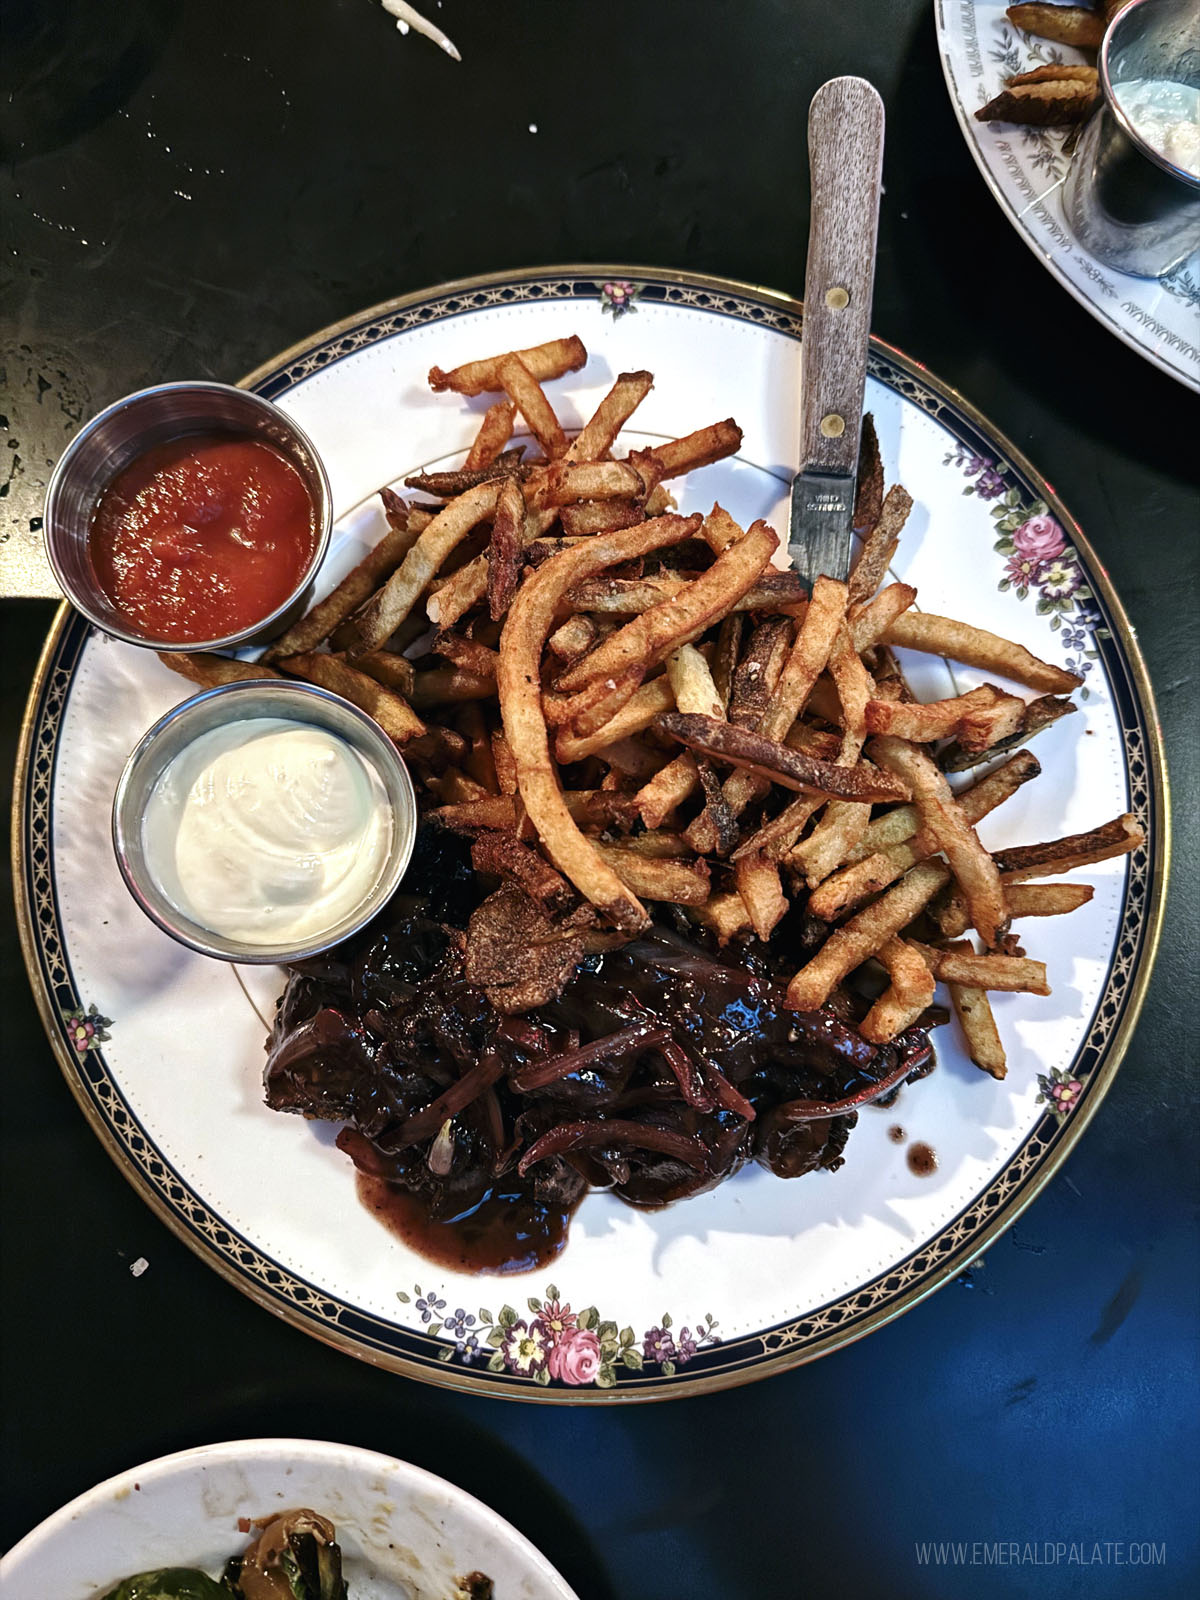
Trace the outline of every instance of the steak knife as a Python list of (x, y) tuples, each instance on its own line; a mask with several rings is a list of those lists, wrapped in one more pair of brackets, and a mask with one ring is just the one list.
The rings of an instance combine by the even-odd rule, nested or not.
[(875, 88), (863, 78), (841, 77), (826, 82), (812, 99), (808, 117), (811, 205), (801, 349), (801, 419), (800, 468), (791, 487), (789, 550), (794, 569), (811, 584), (819, 574), (844, 580), (849, 573), (853, 515), (873, 293), (884, 134), (884, 106)]

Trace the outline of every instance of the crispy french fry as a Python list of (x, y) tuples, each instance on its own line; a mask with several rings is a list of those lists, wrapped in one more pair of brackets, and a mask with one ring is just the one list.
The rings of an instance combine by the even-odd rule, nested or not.
[(648, 829), (659, 829), (674, 813), (701, 786), (696, 761), (690, 752), (684, 752), (662, 767), (638, 792), (636, 798), (642, 821)]
[(682, 541), (697, 531), (699, 518), (664, 517), (630, 529), (594, 537), (551, 558), (527, 578), (511, 605), (501, 642), (498, 688), (505, 733), (516, 761), (521, 798), (551, 859), (590, 902), (618, 927), (638, 929), (647, 921), (644, 908), (571, 819), (551, 760), (547, 732), (541, 708), (540, 657), (558, 605), (573, 584), (610, 564)]
[(433, 640), (433, 652), (480, 677), (495, 680), (499, 659), (498, 652), (478, 642), (442, 629)]
[(555, 747), (556, 759), (564, 765), (605, 749), (619, 740), (641, 732), (652, 725), (660, 714), (671, 709), (674, 703), (669, 680), (664, 676), (642, 684), (610, 722), (587, 736), (575, 734), (564, 728), (558, 732)]
[(516, 765), (512, 753), (502, 729), (492, 731), (491, 738), (492, 750), (500, 793), (506, 795), (515, 795), (518, 791)]
[(926, 612), (907, 611), (894, 619), (882, 636), (887, 644), (947, 657), (983, 671), (995, 672), (1043, 693), (1064, 694), (1080, 686), (1082, 678), (1037, 658), (1022, 646), (979, 628)]
[[(682, 575), (654, 574), (637, 579), (618, 577), (601, 577), (579, 585), (569, 598), (580, 610), (602, 614), (633, 615), (642, 613), (682, 593), (691, 581)], [(731, 613), (750, 611), (794, 613), (806, 604), (806, 591), (797, 573), (766, 571), (730, 608)]]
[[(843, 800), (831, 800), (808, 840), (793, 850), (788, 859), (793, 866), (803, 866), (811, 889), (839, 866), (869, 826), (871, 806), (867, 803)], [(843, 737), (837, 757), (838, 764), (847, 765), (857, 760), (865, 738), (865, 709), (874, 692), (874, 684), (859, 658), (847, 626), (840, 622), (828, 665), (837, 688), (842, 710)]]
[(472, 865), (477, 872), (489, 873), (516, 883), (547, 912), (555, 913), (566, 909), (575, 903), (577, 897), (571, 885), (536, 850), (521, 842), (509, 831), (482, 832), (475, 838), (471, 851)]
[(477, 471), (491, 466), (505, 449), (511, 436), (517, 409), (513, 401), (505, 399), (490, 406), (485, 413), (478, 432), (464, 463), (465, 471)]
[(662, 478), (667, 479), (697, 470), (736, 453), (742, 443), (742, 431), (732, 418), (699, 429), (688, 435), (655, 447), (651, 453), (657, 462)]
[(491, 741), (484, 715), (479, 702), (467, 702), (462, 705), (456, 716), (457, 727), (469, 746), (465, 762), (465, 770), (491, 796), (501, 792), (497, 775)]
[(724, 946), (739, 934), (750, 931), (752, 927), (750, 914), (740, 895), (734, 892), (712, 894), (706, 903), (690, 908), (689, 913), (696, 922), (712, 931), (717, 937), (719, 945)]
[(701, 714), (723, 719), (725, 714), (724, 708), (715, 686), (707, 660), (693, 645), (684, 644), (666, 658), (666, 669), (676, 708), (681, 712)]
[(431, 472), (425, 471), (413, 474), (404, 480), (405, 486), (443, 500), (455, 499), (467, 490), (489, 482), (499, 482), (514, 476), (523, 481), (531, 477), (534, 468), (522, 464), (525, 446), (502, 452), (490, 466), (469, 470), (465, 468)]
[(865, 540), (849, 579), (850, 602), (857, 604), (870, 600), (883, 581), (898, 546), (900, 536), (912, 507), (912, 498), (902, 486), (894, 485), (884, 498), (878, 520)]
[(515, 479), (509, 479), (504, 484), (497, 499), (488, 554), (487, 590), (490, 614), (493, 620), (499, 620), (507, 610), (517, 586), (519, 564), (521, 556), (526, 509), (521, 487)]
[[(451, 831), (469, 834), (490, 830), (517, 833), (519, 828), (518, 810), (513, 796), (488, 796), (472, 803), (459, 805), (443, 805), (433, 809), (429, 814), (432, 819)], [(530, 824), (528, 831), (529, 837), (536, 837)]]
[(884, 475), (878, 439), (872, 413), (864, 413), (862, 422), (853, 519), (853, 526), (865, 539), (878, 522), (881, 514), (884, 495)]
[[(510, 353), (516, 356), (538, 382), (553, 380), (582, 367), (587, 362), (587, 352), (577, 335)], [(436, 392), (452, 391), (470, 396), (497, 391), (503, 387), (500, 378), (500, 367), (506, 356), (502, 355), (468, 363), (446, 373), (436, 366), (429, 373), (430, 387)]]
[(323, 642), (354, 612), (359, 608), (398, 567), (419, 537), (420, 529), (403, 501), (389, 490), (382, 491), (390, 528), (383, 538), (331, 592), (269, 646), (264, 659), (277, 660), (288, 655), (307, 653)]
[(715, 553), (720, 554), (743, 536), (743, 529), (723, 507), (715, 503), (705, 520), (701, 530), (701, 536)]
[(415, 674), (411, 698), (413, 705), (422, 710), (480, 700), (491, 700), (497, 695), (495, 676), (486, 676), (466, 668), (454, 667), (438, 668)]
[(214, 687), (226, 683), (237, 681), (281, 677), (280, 672), (262, 661), (250, 662), (205, 652), (158, 652), (158, 659), (168, 668), (204, 688)]
[(564, 533), (570, 537), (582, 537), (601, 532), (613, 531), (634, 525), (645, 519), (644, 509), (633, 500), (586, 501), (561, 507), (559, 513)]
[(1008, 78), (1007, 85), (1011, 87), (1034, 83), (1069, 81), (1077, 81), (1089, 84), (1094, 88), (1098, 88), (1098, 74), (1096, 66), (1052, 62)]
[(366, 711), (396, 743), (403, 744), (423, 734), (425, 726), (405, 698), (335, 655), (316, 653), (303, 653), (290, 656), (279, 663), (284, 670), (318, 684), (342, 696)]
[(761, 623), (754, 629), (741, 660), (734, 672), (728, 708), (728, 720), (735, 725), (751, 729), (757, 728), (775, 690), (791, 647), (793, 625), (785, 618), (772, 618)]
[(950, 983), (962, 983), (970, 987), (1009, 992), (1027, 992), (1042, 996), (1050, 995), (1044, 963), (1026, 958), (996, 954), (976, 955), (940, 949), (910, 940), (910, 948), (916, 950), (926, 962), (936, 979)]
[[(1039, 776), (1041, 771), (1040, 763), (1029, 751), (1021, 750), (956, 796), (971, 823), (975, 824), (1014, 794), (1024, 784)], [(904, 843), (918, 833), (920, 824), (915, 806), (898, 807), (873, 821), (850, 860), (859, 860), (889, 846)]]
[(788, 902), (783, 892), (778, 865), (760, 852), (741, 857), (735, 864), (735, 879), (737, 890), (749, 913), (754, 930), (759, 939), (766, 941), (788, 910)]
[(843, 766), (816, 760), (753, 732), (707, 717), (667, 712), (656, 719), (657, 729), (701, 754), (755, 772), (789, 789), (809, 791), (830, 797), (886, 802), (909, 797), (906, 787), (893, 777), (865, 765)]
[(699, 635), (754, 583), (778, 546), (778, 537), (764, 522), (756, 523), (740, 541), (728, 547), (709, 567), (676, 596), (628, 622), (562, 675), (561, 687), (574, 690), (597, 678), (616, 678), (636, 664), (645, 670), (660, 663), (675, 649)]
[(597, 461), (607, 455), (623, 427), (653, 386), (653, 375), (645, 370), (620, 375), (593, 415), (569, 447), (568, 459), (575, 461)]
[(775, 818), (765, 824), (741, 843), (733, 852), (731, 858), (734, 863), (746, 856), (761, 852), (768, 860), (779, 861), (789, 856), (814, 810), (812, 799), (805, 794), (788, 803)]
[(991, 685), (984, 685), (965, 694), (936, 702), (912, 703), (871, 700), (866, 707), (866, 723), (869, 731), (876, 734), (887, 734), (916, 743), (928, 743), (956, 734), (965, 749), (982, 750), (1011, 735), (1021, 726), (1026, 704), (1017, 697), (1007, 695)]
[(934, 997), (935, 981), (925, 961), (902, 938), (896, 937), (889, 940), (878, 952), (878, 958), (889, 974), (890, 985), (874, 1004), (859, 1026), (859, 1032), (870, 1042), (881, 1044), (889, 1041), (915, 1023)]
[(712, 671), (713, 681), (724, 708), (728, 710), (730, 703), (734, 672), (739, 658), (745, 619), (740, 614), (730, 613), (719, 625), (712, 661)]
[[(1002, 1080), (1007, 1074), (1006, 1056), (985, 989), (952, 981), (948, 986), (952, 1003), (966, 1041), (968, 1057), (978, 1067), (997, 1080)], [(946, 946), (949, 952), (960, 955), (974, 954), (971, 943), (964, 941)]]
[[(1098, 81), (1095, 85), (1072, 79), (1060, 78), (1052, 82), (1026, 83), (1008, 87), (974, 113), (976, 119), (986, 122), (999, 121), (1031, 126), (1069, 126), (1081, 123), (1090, 116), (1100, 97)], [(1044, 7), (1047, 10), (1071, 8)]]
[[(1001, 882), (1007, 914), (1010, 920), (1068, 914), (1088, 903), (1094, 896), (1094, 886), (1074, 883), (1024, 883), (1010, 880), (1001, 874)], [(955, 939), (966, 933), (973, 924), (970, 910), (964, 896), (955, 892), (935, 914), (944, 939)]]
[(897, 582), (884, 587), (870, 602), (852, 607), (849, 616), (850, 630), (855, 649), (861, 654), (868, 650), (884, 638), (894, 621), (912, 605), (916, 598), (916, 590), (912, 586)]
[(546, 647), (561, 660), (568, 664), (583, 654), (597, 639), (597, 628), (589, 617), (576, 613), (551, 634)]
[(587, 738), (604, 728), (622, 711), (642, 684), (645, 674), (644, 668), (637, 662), (618, 676), (597, 680), (566, 699), (560, 710), (561, 723), (569, 726), (573, 734), (581, 738)]
[(845, 584), (820, 576), (814, 583), (808, 609), (774, 690), (758, 724), (758, 731), (768, 739), (781, 740), (803, 709), (819, 676), (825, 669), (846, 615), (848, 592)]
[(814, 889), (838, 868), (862, 837), (870, 821), (870, 805), (860, 802), (831, 800), (809, 838), (791, 849), (786, 857), (790, 865), (804, 872), (810, 888)]
[(1022, 3), (1009, 6), (1006, 12), (1009, 21), (1024, 32), (1059, 43), (1063, 43), (1082, 48), (1098, 48), (1102, 40), (1106, 20), (1101, 13), (1080, 5), (1062, 5), (1042, 3)]
[(793, 978), (787, 992), (787, 1005), (799, 1010), (815, 1010), (824, 1004), (835, 986), (906, 927), (950, 878), (949, 869), (940, 862), (926, 861), (912, 868), (899, 884), (830, 935), (819, 951)]
[(960, 741), (949, 745), (940, 753), (939, 764), (948, 772), (963, 771), (1025, 742), (1064, 716), (1074, 713), (1077, 709), (1073, 702), (1047, 695), (1030, 702), (1026, 707), (1020, 726), (1009, 736), (997, 740), (984, 750), (968, 750)]
[(895, 738), (881, 737), (871, 741), (870, 753), (881, 765), (903, 780), (912, 791), (922, 828), (945, 855), (966, 898), (972, 921), (989, 949), (994, 949), (1007, 929), (1009, 920), (998, 868), (979, 840), (962, 807), (957, 803), (943, 775), (929, 757), (914, 745)]
[(380, 650), (368, 653), (355, 661), (356, 668), (407, 698), (411, 698), (415, 677), (413, 666), (404, 656), (394, 652)]
[(567, 449), (566, 436), (538, 381), (517, 355), (509, 355), (501, 360), (497, 373), (501, 386), (516, 405), (548, 458), (553, 459), (564, 455)]
[(1145, 843), (1145, 834), (1133, 814), (1126, 813), (1088, 832), (1034, 845), (1006, 849), (995, 852), (994, 860), (1007, 883), (1017, 883), (1031, 878), (1044, 877), (1129, 853)]
[(685, 861), (652, 857), (625, 846), (599, 843), (596, 847), (602, 859), (635, 894), (648, 899), (683, 905), (701, 905), (710, 897), (710, 875), (708, 863), (702, 860)]
[(439, 513), (412, 545), (399, 568), (388, 581), (352, 619), (354, 644), (349, 653), (354, 656), (379, 648), (409, 614), (426, 585), (456, 546), (482, 522), (494, 514), (501, 488), (500, 482), (488, 482), (466, 491)]

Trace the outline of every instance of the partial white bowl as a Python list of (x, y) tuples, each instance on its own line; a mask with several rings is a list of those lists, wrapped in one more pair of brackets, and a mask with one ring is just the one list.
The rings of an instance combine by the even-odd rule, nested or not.
[(98, 1600), (123, 1577), (165, 1565), (199, 1567), (218, 1577), (226, 1559), (247, 1545), (237, 1521), (303, 1505), (331, 1519), (337, 1528), (351, 1600), (452, 1600), (456, 1579), (478, 1569), (494, 1580), (497, 1600), (577, 1600), (565, 1582), (522, 1535), (480, 1501), (428, 1472), (378, 1453), (329, 1442), (279, 1439), (227, 1442), (174, 1454), (120, 1474), (72, 1501), (33, 1530), (0, 1561), (3, 1600)]

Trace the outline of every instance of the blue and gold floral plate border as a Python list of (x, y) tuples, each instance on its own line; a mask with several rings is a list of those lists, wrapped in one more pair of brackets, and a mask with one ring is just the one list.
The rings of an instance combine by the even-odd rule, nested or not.
[[(554, 1284), (519, 1308), (450, 1308), (435, 1290), (413, 1285), (422, 1331), (396, 1326), (335, 1298), (281, 1266), (210, 1210), (156, 1148), (106, 1069), (103, 1048), (108, 1022), (78, 994), (62, 939), (52, 866), (52, 796), (60, 725), (90, 624), (64, 604), (56, 618), (37, 668), (25, 716), (14, 789), (13, 853), (19, 927), (26, 964), (48, 1035), (71, 1090), (117, 1165), (160, 1218), (210, 1265), (263, 1307), (333, 1346), (416, 1379), (502, 1397), (547, 1401), (633, 1401), (673, 1397), (737, 1385), (806, 1362), (862, 1337), (911, 1307), (971, 1263), (1031, 1203), (1073, 1147), (1106, 1094), (1136, 1026), (1159, 939), (1169, 856), (1167, 776), (1152, 691), (1135, 637), (1100, 564), (1065, 508), (1020, 452), (959, 396), (905, 356), (874, 339), (870, 375), (937, 418), (958, 441), (953, 461), (992, 510), (1009, 581), (1048, 611), (1082, 664), (1103, 661), (1126, 745), (1130, 808), (1145, 826), (1147, 844), (1130, 858), (1121, 924), (1101, 1002), (1071, 1069), (1042, 1082), (1044, 1113), (997, 1179), (933, 1238), (871, 1282), (799, 1318), (748, 1336), (725, 1339), (710, 1317), (677, 1328), (668, 1314), (642, 1336), (604, 1320), (600, 1308), (563, 1306)], [(411, 327), (487, 307), (545, 300), (598, 300), (615, 317), (637, 311), (638, 302), (680, 305), (764, 326), (798, 339), (803, 306), (782, 294), (728, 280), (647, 268), (556, 267), (472, 278), (397, 298), (330, 327), (251, 373), (242, 384), (275, 398), (313, 373)]]

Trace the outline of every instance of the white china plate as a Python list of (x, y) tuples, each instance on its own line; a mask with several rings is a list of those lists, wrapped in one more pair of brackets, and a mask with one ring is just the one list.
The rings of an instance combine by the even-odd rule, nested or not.
[[(262, 1102), (263, 1037), (283, 980), (277, 969), (235, 969), (185, 951), (147, 921), (122, 887), (107, 824), (114, 784), (130, 747), (188, 688), (151, 654), (105, 638), (64, 607), (34, 683), (16, 795), (16, 877), (28, 964), (49, 1033), (72, 1088), (107, 1148), (160, 1215), (219, 1271), (272, 1311), (362, 1358), (435, 1382), (535, 1400), (634, 1400), (728, 1385), (808, 1360), (881, 1324), (961, 1269), (1036, 1193), (1082, 1130), (1109, 1083), (1137, 1015), (1156, 940), (1166, 856), (1164, 773), (1150, 691), (1136, 645), (1104, 575), (1070, 518), (1032, 468), (957, 397), (899, 354), (875, 344), (867, 384), (889, 481), (903, 481), (916, 500), (895, 571), (916, 584), (923, 607), (972, 619), (1086, 675), (1078, 712), (1035, 742), (1045, 772), (981, 827), (990, 845), (1057, 837), (1134, 810), (1147, 830), (1147, 848), (1085, 871), (1096, 898), (1066, 924), (1027, 924), (1029, 953), (1047, 959), (1054, 998), (998, 995), (995, 1012), (1010, 1054), (1002, 1084), (971, 1067), (950, 1028), (936, 1034), (940, 1068), (887, 1111), (868, 1107), (849, 1140), (845, 1168), (786, 1183), (755, 1167), (710, 1193), (657, 1213), (637, 1212), (602, 1194), (586, 1199), (551, 1270), (505, 1280), (452, 1274), (424, 1262), (357, 1205), (352, 1169), (325, 1126), (269, 1112)], [(676, 435), (733, 414), (746, 434), (740, 455), (674, 487), (685, 510), (722, 501), (743, 523), (762, 515), (784, 528), (788, 479), (795, 465), (800, 306), (782, 296), (722, 281), (648, 270), (577, 268), (504, 275), (414, 294), (327, 330), (246, 380), (296, 416), (329, 466), (338, 521), (325, 583), (332, 583), (385, 528), (374, 490), (424, 464), (460, 460), (486, 403), (430, 393), (426, 370), (576, 331), (592, 354), (586, 369), (551, 388), (568, 426), (581, 423), (619, 371), (648, 367), (657, 377), (627, 444)], [(978, 682), (980, 675), (912, 657), (910, 664), (927, 695)], [(897, 1123), (937, 1152), (937, 1173), (915, 1177), (888, 1128)], [(551, 1378), (546, 1352), (569, 1330), (574, 1357)], [(549, 1300), (575, 1308), (561, 1327), (539, 1305)]]

